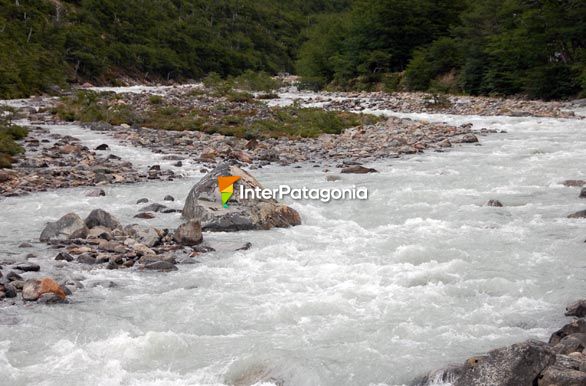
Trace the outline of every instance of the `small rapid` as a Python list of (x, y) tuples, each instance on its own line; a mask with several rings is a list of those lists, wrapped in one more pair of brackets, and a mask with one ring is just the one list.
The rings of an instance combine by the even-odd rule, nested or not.
[[(370, 165), (381, 173), (343, 176), (341, 181), (327, 182), (321, 168), (268, 167), (251, 171), (265, 186), (349, 187), (353, 185), (369, 187), (368, 201), (287, 201), (302, 215), (303, 225), (294, 228), (203, 235), (218, 251), (198, 256), (198, 264), (180, 266), (180, 271), (162, 274), (133, 271), (84, 270), (73, 262), (57, 270), (50, 262), (56, 251), (36, 242), (45, 222), (72, 211), (84, 216), (97, 207), (114, 213), (123, 223), (146, 222), (132, 217), (139, 210), (135, 200), (144, 197), (160, 202), (167, 193), (177, 198), (171, 205), (180, 209), (191, 186), (201, 177), (195, 166), (177, 181), (107, 186), (105, 197), (84, 197), (81, 187), (0, 200), (0, 251), (4, 259), (23, 259), (32, 251), (17, 248), (22, 241), (34, 242), (35, 261), (47, 272), (83, 278), (84, 288), (75, 293), (69, 306), (4, 307), (0, 309), (0, 375), (10, 385), (119, 385), (255, 385), (403, 385), (422, 373), (482, 352), (529, 338), (546, 339), (562, 322), (563, 305), (585, 295), (584, 221), (567, 219), (568, 214), (584, 208), (576, 190), (559, 184), (565, 179), (585, 179), (586, 138), (583, 121), (570, 119), (404, 114), (387, 111), (371, 112), (456, 124), (471, 122), (475, 127), (507, 131), (480, 137), (481, 145), (457, 146), (444, 153), (429, 152), (401, 159), (388, 159)], [(108, 142), (113, 153), (141, 167), (164, 161), (161, 155), (121, 143), (79, 126), (54, 126), (50, 130), (77, 137), (89, 145)], [(182, 223), (178, 212), (147, 221), (151, 225), (172, 228)], [(491, 198), (503, 202), (502, 209), (482, 205)], [(251, 241), (252, 249), (234, 252), (234, 247)]]

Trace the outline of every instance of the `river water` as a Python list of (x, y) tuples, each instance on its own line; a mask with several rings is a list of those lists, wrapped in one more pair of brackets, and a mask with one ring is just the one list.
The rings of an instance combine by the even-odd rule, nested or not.
[[(287, 201), (302, 214), (303, 225), (289, 229), (203, 235), (218, 251), (201, 256), (197, 265), (180, 265), (178, 272), (164, 273), (71, 269), (75, 262), (56, 271), (49, 262), (57, 253), (36, 241), (45, 223), (73, 210), (83, 216), (98, 207), (115, 213), (123, 223), (136, 222), (137, 199), (143, 197), (160, 202), (167, 193), (178, 198), (173, 205), (180, 208), (191, 186), (201, 177), (195, 166), (185, 171), (186, 178), (177, 181), (106, 187), (106, 197), (87, 198), (82, 187), (0, 200), (0, 253), (4, 259), (21, 259), (32, 250), (16, 248), (21, 241), (35, 242), (33, 259), (49, 274), (82, 278), (85, 286), (71, 297), (71, 304), (60, 306), (27, 305), (0, 308), (0, 384), (21, 385), (249, 385), (262, 378), (258, 385), (400, 385), (429, 370), (465, 360), (468, 356), (529, 338), (545, 339), (564, 322), (564, 305), (586, 294), (585, 221), (566, 219), (566, 215), (586, 207), (577, 190), (560, 185), (564, 179), (586, 179), (586, 139), (584, 121), (522, 117), (494, 117), (405, 114), (378, 112), (460, 124), (471, 121), (478, 128), (496, 128), (507, 132), (481, 137), (481, 146), (463, 145), (444, 153), (431, 153), (370, 164), (381, 172), (367, 175), (343, 175), (341, 182), (326, 182), (322, 168), (267, 167), (252, 172), (265, 186), (349, 187), (353, 185), (369, 187), (369, 200), (337, 202)], [(141, 166), (160, 161), (147, 150), (127, 147), (103, 135), (74, 126), (52, 128), (80, 137), (85, 143), (109, 142), (112, 152)], [(181, 222), (178, 214), (167, 214), (150, 221), (154, 226), (175, 227)], [(483, 206), (491, 198), (504, 203), (503, 209)], [(250, 240), (251, 250), (232, 252), (234, 247)]]

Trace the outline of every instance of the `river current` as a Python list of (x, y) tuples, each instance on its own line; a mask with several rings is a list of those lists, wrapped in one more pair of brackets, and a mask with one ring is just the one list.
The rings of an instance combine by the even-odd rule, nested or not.
[[(137, 199), (144, 197), (160, 202), (169, 193), (177, 199), (172, 205), (180, 209), (192, 185), (202, 176), (194, 163), (182, 169), (186, 177), (175, 181), (105, 187), (106, 197), (85, 198), (86, 188), (68, 189), (0, 200), (0, 254), (4, 260), (21, 260), (32, 250), (16, 248), (22, 242), (34, 242), (35, 259), (46, 273), (83, 279), (84, 287), (71, 296), (71, 304), (59, 306), (36, 305), (0, 307), (0, 385), (249, 385), (262, 378), (256, 385), (401, 385), (430, 370), (462, 361), (472, 355), (529, 338), (545, 339), (564, 322), (564, 305), (586, 294), (585, 223), (565, 216), (586, 206), (577, 189), (559, 184), (565, 179), (586, 179), (586, 123), (582, 120), (523, 117), (491, 117), (375, 112), (459, 124), (471, 121), (475, 127), (507, 131), (480, 137), (481, 145), (462, 145), (442, 153), (433, 152), (368, 164), (380, 172), (366, 175), (343, 175), (341, 182), (327, 182), (321, 167), (268, 167), (251, 171), (267, 188), (285, 184), (320, 188), (362, 186), (369, 188), (368, 201), (286, 201), (301, 214), (303, 226), (266, 231), (204, 234), (204, 239), (218, 250), (198, 257), (199, 264), (179, 265), (178, 272), (148, 273), (131, 270), (82, 270), (74, 263), (56, 270), (50, 262), (57, 252), (36, 241), (45, 223), (72, 211), (84, 216), (97, 207), (111, 212), (124, 223), (136, 222)], [(156, 162), (171, 168), (148, 150), (126, 146), (106, 136), (77, 126), (54, 126), (52, 131), (76, 136), (89, 145), (109, 143), (111, 152), (144, 168)], [(159, 227), (176, 227), (181, 221), (179, 214), (165, 214), (147, 222)], [(483, 206), (490, 199), (499, 199), (505, 206), (501, 208)], [(244, 242), (252, 242), (251, 250), (232, 251)]]

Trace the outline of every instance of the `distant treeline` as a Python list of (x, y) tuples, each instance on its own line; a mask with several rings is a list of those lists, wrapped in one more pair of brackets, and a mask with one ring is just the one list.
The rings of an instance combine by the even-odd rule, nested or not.
[(309, 25), (314, 15), (334, 12), (348, 7), (347, 0), (112, 0), (0, 0), (0, 97), (18, 97), (48, 91), (56, 85), (63, 86), (70, 82), (90, 81), (114, 82), (121, 76), (152, 80), (183, 79), (198, 79), (211, 72), (227, 75), (236, 75), (248, 70), (276, 73), (282, 71), (293, 72), (298, 49), (303, 40), (301, 31)]
[(586, 1), (582, 0), (355, 0), (350, 9), (339, 14), (323, 15), (307, 32), (308, 39), (300, 49), (297, 72), (306, 77), (308, 84), (341, 88), (368, 89), (375, 85), (389, 91), (398, 89), (493, 95), (525, 94), (533, 98), (552, 99), (584, 95), (586, 88)]
[(341, 89), (425, 90), (456, 93), (500, 95), (523, 94), (536, 98), (552, 99), (584, 95), (586, 87), (586, 0), (195, 0), (0, 0), (0, 97), (17, 97), (43, 92), (75, 82), (113, 83), (124, 76), (141, 80), (172, 80), (199, 79), (212, 72), (225, 76), (242, 74), (245, 70), (302, 74), (304, 86)]

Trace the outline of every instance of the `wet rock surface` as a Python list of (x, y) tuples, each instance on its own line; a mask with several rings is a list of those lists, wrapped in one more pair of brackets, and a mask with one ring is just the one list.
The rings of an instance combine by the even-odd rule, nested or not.
[[(240, 197), (239, 189), (241, 185), (246, 189), (263, 189), (262, 185), (252, 176), (237, 166), (226, 163), (222, 163), (199, 181), (191, 190), (187, 198), (181, 215), (188, 220), (195, 220), (201, 223), (204, 230), (217, 231), (232, 231), (260, 229), (270, 229), (276, 227), (287, 227), (301, 224), (300, 215), (291, 208), (270, 199)], [(234, 192), (228, 203), (228, 207), (222, 206), (217, 178), (221, 176), (237, 176), (241, 178), (234, 183)]]
[(579, 319), (575, 319), (551, 335), (548, 343), (534, 340), (530, 340), (493, 350), (484, 355), (469, 358), (463, 365), (455, 365), (445, 369), (435, 371), (414, 381), (412, 386), (428, 386), (435, 385), (438, 381), (447, 382), (455, 386), (485, 385), (498, 386), (579, 386), (586, 384), (586, 356), (584, 352), (586, 347), (586, 322), (583, 318), (582, 306), (586, 304), (586, 300), (580, 300), (567, 306), (566, 316), (579, 316)]

